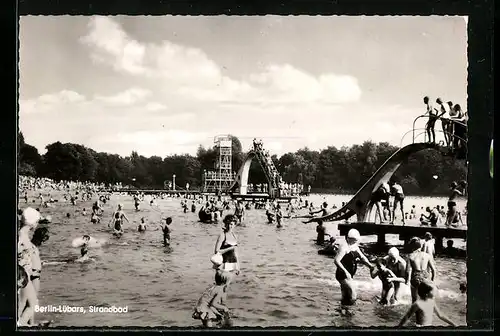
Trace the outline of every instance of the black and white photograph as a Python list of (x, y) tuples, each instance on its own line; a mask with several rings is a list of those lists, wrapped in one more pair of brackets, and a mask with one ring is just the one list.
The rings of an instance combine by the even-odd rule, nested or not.
[(468, 196), (467, 16), (283, 16), (275, 15), (253, 16), (42, 16), (19, 17), (17, 309), (17, 326), (53, 329), (72, 327), (188, 327), (202, 330), (241, 327), (458, 327), (467, 325), (467, 264)]

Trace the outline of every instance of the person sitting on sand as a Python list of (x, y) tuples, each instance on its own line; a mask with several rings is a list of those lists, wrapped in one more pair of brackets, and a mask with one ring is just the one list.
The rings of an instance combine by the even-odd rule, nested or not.
[(416, 326), (418, 327), (433, 326), (433, 317), (434, 313), (443, 321), (455, 327), (455, 323), (452, 321), (441, 312), (434, 299), (436, 288), (434, 284), (427, 280), (423, 280), (417, 287), (418, 298), (413, 303), (398, 325), (403, 327), (414, 313), (416, 317)]
[(387, 260), (383, 258), (377, 258), (376, 263), (376, 267), (371, 269), (370, 274), (373, 280), (376, 276), (381, 280), (382, 284), (382, 291), (380, 297), (379, 303), (383, 305), (393, 304), (396, 300), (394, 298), (395, 287), (394, 284), (396, 282), (401, 283), (406, 281), (403, 277), (397, 277), (394, 272), (387, 268)]
[(340, 285), (342, 295), (341, 304), (346, 305), (352, 305), (356, 302), (357, 296), (354, 283), (352, 281), (357, 269), (358, 261), (366, 265), (371, 269), (374, 267), (367, 258), (361, 251), (359, 247), (360, 234), (358, 230), (352, 228), (348, 233), (346, 239), (346, 243), (341, 245), (340, 246), (335, 258), (335, 264), (337, 267), (335, 276)]
[(437, 272), (434, 260), (430, 254), (422, 251), (422, 245), (420, 239), (417, 237), (413, 237), (408, 244), (409, 251), (411, 251), (408, 260), (406, 274), (406, 285), (410, 284), (412, 302), (417, 301), (417, 289), (420, 283), (428, 279), (434, 282), (436, 277)]
[(208, 328), (212, 327), (214, 322), (221, 321), (224, 317), (227, 319), (229, 311), (228, 307), (226, 306), (227, 292), (227, 288), (230, 278), (229, 272), (218, 270), (215, 274), (215, 283), (205, 290), (199, 299), (193, 313), (192, 318), (202, 320), (203, 326)]

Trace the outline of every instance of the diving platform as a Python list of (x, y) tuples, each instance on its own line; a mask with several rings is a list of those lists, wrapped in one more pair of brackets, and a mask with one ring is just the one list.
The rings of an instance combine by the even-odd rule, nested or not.
[(427, 232), (431, 233), (435, 240), (435, 246), (437, 253), (443, 249), (443, 240), (456, 238), (463, 239), (467, 239), (467, 226), (455, 227), (457, 228), (451, 227), (437, 226), (439, 227), (408, 225), (403, 226), (400, 224), (396, 225), (386, 224), (378, 224), (371, 222), (355, 222), (353, 223), (339, 223), (338, 228), (340, 235), (345, 236), (349, 230), (354, 228), (357, 229), (362, 236), (375, 235), (377, 236), (377, 244), (385, 245), (385, 235), (390, 234), (399, 235), (399, 239), (405, 242), (405, 245), (413, 237), (423, 238), (425, 233)]

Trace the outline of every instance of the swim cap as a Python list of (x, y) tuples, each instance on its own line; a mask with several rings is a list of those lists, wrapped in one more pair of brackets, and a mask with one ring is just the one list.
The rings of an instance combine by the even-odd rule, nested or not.
[(356, 239), (354, 240), (359, 240), (360, 238), (360, 234), (358, 230), (356, 229), (350, 229), (348, 233), (347, 238)]
[(399, 257), (399, 250), (395, 247), (393, 247), (389, 249), (388, 254), (391, 257), (395, 259), (398, 257)]
[(30, 207), (28, 207), (23, 211), (22, 216), (22, 221), (25, 225), (32, 226), (36, 226), (41, 217), (39, 212), (34, 209)]

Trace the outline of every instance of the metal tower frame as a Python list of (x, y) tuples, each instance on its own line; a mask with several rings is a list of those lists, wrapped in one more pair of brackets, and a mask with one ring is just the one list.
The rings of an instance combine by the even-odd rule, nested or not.
[(204, 188), (204, 192), (214, 192), (219, 191), (224, 192), (228, 190), (235, 178), (235, 174), (232, 170), (232, 139), (228, 134), (214, 137), (214, 142), (219, 149), (218, 158), (215, 164), (215, 171), (204, 171), (203, 181)]

